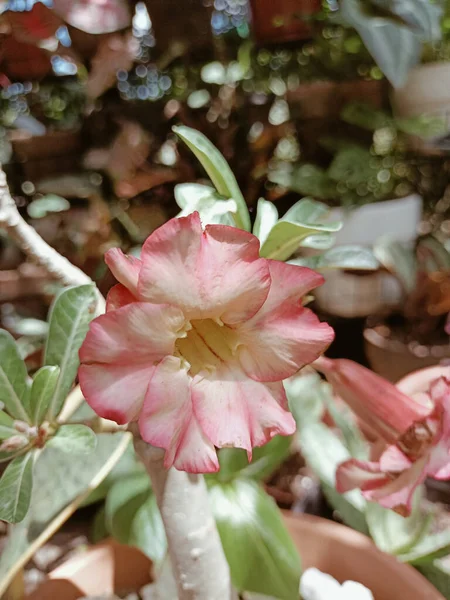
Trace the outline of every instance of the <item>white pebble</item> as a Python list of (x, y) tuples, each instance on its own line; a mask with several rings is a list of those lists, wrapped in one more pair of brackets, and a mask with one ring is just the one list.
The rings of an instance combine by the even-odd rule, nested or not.
[(309, 568), (303, 574), (300, 583), (300, 594), (303, 600), (375, 600), (371, 591), (361, 584), (353, 581), (346, 581), (341, 585), (330, 575), (322, 572), (315, 568)]
[(352, 581), (347, 581), (343, 583), (341, 588), (344, 600), (374, 600), (374, 597), (371, 591), (360, 583)]

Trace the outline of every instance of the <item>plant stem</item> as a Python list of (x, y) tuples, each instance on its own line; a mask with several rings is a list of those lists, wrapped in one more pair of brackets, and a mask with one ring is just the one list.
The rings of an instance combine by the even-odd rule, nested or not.
[[(10, 238), (15, 241), (22, 251), (26, 254), (36, 263), (45, 268), (48, 273), (66, 285), (80, 285), (92, 283), (91, 279), (80, 269), (72, 264), (44, 241), (40, 235), (23, 219), (18, 210), (15, 202), (10, 193), (5, 174), (0, 163), (0, 228), (6, 231)], [(98, 292), (98, 300), (97, 309), (99, 313), (104, 312), (104, 300)]]
[(134, 444), (136, 452), (144, 464), (151, 480), (165, 528), (171, 562), (178, 589), (178, 600), (237, 600), (237, 596), (232, 588), (229, 569), (210, 507), (207, 489), (203, 476), (186, 473), (172, 468), (168, 470), (163, 466), (164, 451), (149, 445), (142, 440), (135, 423), (129, 426), (134, 435)]

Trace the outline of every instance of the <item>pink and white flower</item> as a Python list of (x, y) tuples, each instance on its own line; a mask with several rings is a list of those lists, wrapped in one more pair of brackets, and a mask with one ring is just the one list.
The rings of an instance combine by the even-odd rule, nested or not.
[[(366, 499), (376, 502), (405, 516), (410, 514), (413, 492), (428, 476), (441, 481), (450, 479), (450, 379), (442, 377), (432, 383), (429, 392), (428, 416), (413, 423), (398, 439), (395, 444), (385, 446), (377, 460), (372, 461), (348, 460), (339, 466), (336, 476), (336, 488), (341, 493), (357, 488), (361, 489)], [(411, 399), (411, 405), (416, 404), (415, 400)]]
[(213, 472), (219, 469), (216, 448), (229, 446), (244, 448), (251, 459), (252, 448), (264, 444), (277, 434), (290, 435), (295, 431), (295, 423), (289, 411), (282, 381), (319, 356), (333, 340), (333, 330), (302, 305), (302, 297), (324, 280), (312, 270), (259, 258), (259, 239), (243, 230), (221, 225), (209, 225), (203, 231), (198, 212), (187, 217), (171, 220), (152, 234), (143, 245), (141, 259), (126, 256), (118, 249), (109, 250), (105, 260), (119, 283), (108, 293), (106, 313), (93, 321), (80, 353), (80, 385), (88, 403), (101, 416), (121, 424), (137, 420), (144, 441), (166, 450), (165, 465), (190, 472)]

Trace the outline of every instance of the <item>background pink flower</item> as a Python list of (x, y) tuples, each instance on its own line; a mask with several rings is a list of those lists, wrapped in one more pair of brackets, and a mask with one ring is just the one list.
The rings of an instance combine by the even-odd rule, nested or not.
[(359, 487), (367, 499), (378, 503), (403, 515), (408, 515), (411, 510), (412, 497), (416, 488), (429, 476), (439, 480), (450, 479), (450, 380), (443, 377), (431, 384), (429, 395), (433, 408), (428, 417), (412, 425), (398, 440), (396, 444), (387, 446), (377, 461), (364, 461), (350, 459), (339, 466), (336, 476), (336, 486), (338, 491), (342, 493)]
[(302, 305), (302, 297), (324, 281), (320, 275), (309, 269), (259, 258), (259, 240), (243, 230), (221, 225), (208, 225), (203, 232), (198, 212), (187, 217), (171, 220), (152, 234), (143, 245), (141, 260), (125, 256), (119, 249), (109, 250), (105, 260), (119, 282), (110, 292), (107, 299), (107, 312), (93, 321), (80, 353), (80, 384), (87, 401), (100, 416), (122, 423), (138, 420), (143, 440), (166, 450), (165, 465), (191, 472), (211, 472), (219, 469), (215, 447), (233, 446), (246, 449), (250, 459), (253, 447), (263, 445), (276, 434), (289, 435), (295, 431), (295, 423), (289, 411), (282, 381), (319, 356), (333, 340), (333, 330)]

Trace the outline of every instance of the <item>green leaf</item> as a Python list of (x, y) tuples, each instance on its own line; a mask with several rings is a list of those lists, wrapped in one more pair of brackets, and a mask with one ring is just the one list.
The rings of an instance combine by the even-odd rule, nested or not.
[(398, 130), (409, 135), (413, 135), (425, 138), (432, 138), (440, 135), (444, 135), (448, 132), (448, 128), (445, 117), (428, 114), (425, 114), (412, 117), (397, 118), (395, 122)]
[(371, 502), (367, 502), (366, 509), (366, 518), (370, 534), (377, 546), (382, 550), (391, 554), (402, 554), (414, 549), (415, 544), (421, 541), (427, 533), (431, 525), (430, 514), (428, 517), (423, 514), (421, 507), (422, 490), (418, 489), (415, 494), (413, 509), (411, 515), (406, 518), (399, 515), (393, 511)]
[(45, 350), (44, 365), (60, 366), (60, 374), (49, 408), (49, 418), (54, 418), (58, 415), (67, 396), (73, 384), (79, 365), (78, 351), (87, 333), (89, 324), (94, 315), (96, 303), (95, 288), (94, 284), (90, 284), (64, 289), (56, 298), (49, 314), (49, 333)]
[(27, 371), (26, 366), (20, 355), (13, 337), (6, 331), (0, 329), (0, 402), (4, 404), (9, 414), (16, 419), (29, 422), (28, 410), (29, 408), (29, 390), (27, 382)]
[(354, 102), (345, 106), (340, 115), (342, 120), (350, 124), (372, 131), (386, 127), (391, 127), (395, 124), (393, 118), (385, 112), (370, 105), (362, 102)]
[(2, 411), (0, 411), (0, 440), (4, 440), (7, 439), (13, 435), (17, 435), (18, 433), (14, 426), (14, 421), (9, 415)]
[(257, 212), (253, 230), (253, 234), (259, 238), (261, 245), (265, 242), (274, 226), (278, 220), (278, 211), (276, 207), (273, 203), (262, 198), (259, 198), (257, 205)]
[(217, 475), (210, 476), (223, 482), (228, 481), (236, 477), (246, 477), (257, 480), (263, 480), (268, 478), (285, 459), (289, 456), (291, 446), (292, 438), (288, 436), (283, 436), (277, 435), (269, 442), (263, 446), (254, 449), (253, 452), (252, 462), (249, 463), (246, 451), (241, 449), (233, 448), (224, 448), (219, 450), (218, 454), (220, 466), (220, 470)]
[(352, 457), (362, 460), (368, 460), (368, 446), (363, 437), (358, 427), (353, 414), (347, 406), (343, 405), (338, 408), (332, 394), (332, 388), (329, 386), (330, 391), (325, 401), (328, 410), (335, 424), (339, 429), (346, 447)]
[(92, 490), (97, 487), (116, 463), (129, 443), (130, 437), (127, 433), (112, 434), (99, 434), (97, 447), (87, 460), (84, 455), (68, 455), (50, 447), (45, 447), (34, 465), (34, 482), (29, 513), (21, 523), (13, 527), (0, 557), (0, 598), (18, 571), (26, 564), (37, 549), (65, 522)]
[(226, 160), (216, 147), (200, 132), (185, 126), (173, 127), (173, 131), (182, 139), (195, 155), (207, 173), (220, 195), (228, 199), (232, 199), (236, 202), (237, 210), (235, 217), (237, 226), (250, 232), (251, 223), (248, 209), (244, 198), (240, 190), (235, 177), (230, 168)]
[(275, 503), (256, 482), (245, 479), (236, 479), (226, 484), (216, 483), (210, 487), (210, 501), (227, 560), (230, 566), (232, 582), (238, 591), (248, 591), (273, 595), (282, 600), (298, 600), (299, 581), (301, 572), (300, 561), (296, 548), (285, 526), (278, 508)]
[(323, 220), (329, 210), (327, 206), (319, 202), (305, 198), (296, 203), (291, 209), (289, 209), (283, 218), (279, 220), (271, 230), (266, 240), (262, 245), (260, 255), (265, 258), (277, 259), (283, 261), (289, 258), (299, 247), (304, 239), (316, 234), (322, 234), (326, 233), (330, 234), (337, 231), (342, 227), (342, 223), (325, 223)]
[(31, 391), (31, 403), (30, 407), (32, 419), (35, 425), (40, 425), (46, 418), (48, 409), (52, 398), (54, 394), (60, 372), (59, 366), (45, 366), (38, 370), (34, 376)]
[(371, 17), (365, 11), (365, 4), (360, 0), (341, 0), (340, 5), (342, 17), (348, 24), (355, 28), (361, 37), (366, 47), (382, 71), (394, 87), (400, 87), (405, 84), (410, 69), (419, 62), (420, 57), (421, 43), (419, 36), (409, 28), (387, 18), (377, 17)]
[(378, 173), (372, 166), (374, 158), (368, 149), (361, 147), (354, 146), (354, 147), (342, 149), (336, 153), (328, 170), (328, 176), (337, 183), (341, 182), (345, 182), (346, 186), (352, 188), (357, 188), (357, 186), (366, 184), (369, 178)]
[(337, 467), (343, 462), (351, 457), (348, 451), (339, 439), (326, 425), (319, 423), (310, 423), (300, 429), (298, 433), (298, 438), (302, 453), (306, 461), (321, 481), (324, 493), (330, 502), (338, 511), (346, 524), (363, 533), (368, 533), (365, 515), (366, 502), (359, 490), (354, 490), (345, 494), (339, 494), (335, 488), (335, 476)]
[(33, 483), (33, 453), (27, 453), (14, 459), (7, 467), (0, 482), (0, 520), (12, 523), (18, 523), (24, 519), (29, 509)]
[(60, 425), (55, 435), (47, 443), (47, 445), (60, 451), (71, 454), (90, 454), (95, 448), (97, 442), (97, 438), (94, 432), (87, 426), (79, 424)]
[(398, 556), (403, 562), (407, 562), (414, 565), (425, 565), (430, 563), (436, 559), (450, 555), (450, 530), (446, 529), (446, 530), (431, 534), (429, 533), (416, 543), (406, 552), (402, 553)]
[(123, 478), (114, 484), (108, 494), (105, 505), (105, 520), (108, 531), (120, 542), (138, 547), (157, 563), (161, 562), (166, 553), (167, 545), (164, 528), (155, 497), (150, 486), (150, 481), (147, 473), (142, 473)]
[(292, 174), (290, 182), (290, 189), (303, 195), (311, 196), (321, 200), (335, 200), (338, 195), (336, 189), (336, 185), (330, 178), (325, 170), (313, 164), (303, 164), (296, 168)]
[(322, 417), (324, 410), (325, 402), (329, 394), (329, 388), (321, 378), (319, 374), (311, 369), (310, 371), (303, 371), (283, 382), (289, 404), (290, 409), (298, 426), (303, 427), (310, 423), (318, 422)]
[(387, 236), (384, 236), (378, 240), (374, 246), (374, 254), (381, 264), (390, 272), (397, 277), (406, 292), (409, 293), (415, 289), (417, 277), (417, 266), (414, 251), (407, 248), (399, 242)]
[(55, 194), (48, 194), (40, 198), (33, 200), (27, 207), (27, 211), (30, 217), (34, 219), (44, 218), (47, 214), (56, 213), (69, 210), (71, 206), (69, 201)]
[(174, 191), (176, 201), (178, 205), (182, 210), (177, 216), (183, 217), (197, 211), (201, 218), (203, 225), (212, 224), (222, 224), (235, 226), (234, 216), (237, 211), (237, 206), (235, 200), (225, 198), (216, 192), (214, 188), (195, 183), (177, 184)]
[(325, 269), (373, 270), (379, 269), (380, 264), (371, 249), (355, 245), (344, 245), (334, 247), (319, 255), (308, 257), (302, 257), (287, 261), (291, 264), (308, 267), (314, 269), (320, 270)]

